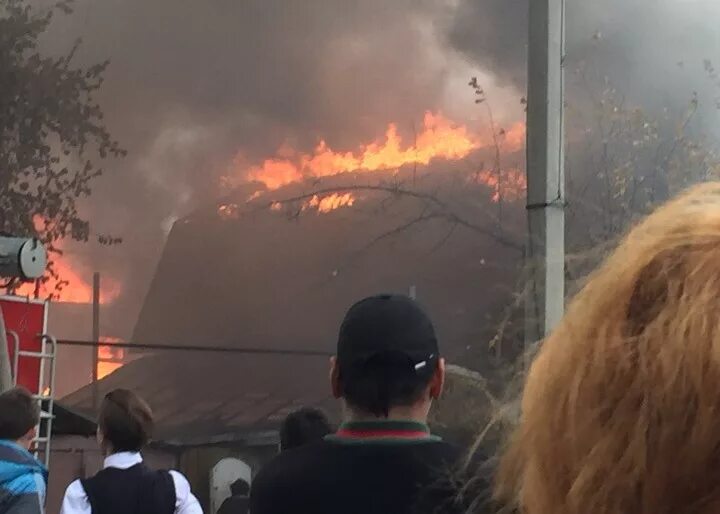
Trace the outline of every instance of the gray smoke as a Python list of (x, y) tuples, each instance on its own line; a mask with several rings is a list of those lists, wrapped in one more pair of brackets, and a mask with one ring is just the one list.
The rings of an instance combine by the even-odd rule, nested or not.
[[(109, 128), (130, 152), (127, 159), (111, 164), (87, 206), (95, 228), (124, 236), (125, 242), (110, 265), (93, 253), (92, 266), (108, 265), (125, 282), (131, 302), (138, 307), (171, 221), (218, 197), (218, 180), (237, 157), (250, 164), (272, 155), (285, 143), (309, 150), (321, 136), (336, 148), (351, 149), (380, 135), (389, 121), (400, 121), (406, 130), (428, 110), (442, 109), (472, 120), (476, 112), (464, 83), (474, 71), (491, 84), (491, 97), (502, 120), (520, 116), (519, 98), (524, 95), (527, 42), (527, 0), (78, 0), (73, 16), (59, 17), (45, 44), (51, 52), (65, 52), (77, 36), (85, 40), (78, 58), (87, 63), (111, 59), (101, 100)], [(720, 10), (715, 0), (579, 0), (568, 3), (568, 53), (572, 64), (592, 56), (597, 66), (640, 100), (660, 103), (688, 96), (702, 79), (702, 59), (720, 56)], [(46, 8), (50, 0), (35, 0), (35, 4)]]
[[(593, 67), (605, 76), (632, 100), (640, 103), (647, 102), (651, 107), (689, 97), (694, 90), (713, 89), (703, 75), (705, 59), (720, 59), (720, 36), (716, 28), (720, 22), (720, 3), (715, 0), (607, 0), (600, 2), (589, 0), (566, 1), (566, 36), (567, 68), (569, 72), (585, 61), (592, 60)], [(524, 90), (526, 82), (528, 0), (460, 0), (448, 32), (448, 41), (479, 66), (490, 69), (502, 80)]]

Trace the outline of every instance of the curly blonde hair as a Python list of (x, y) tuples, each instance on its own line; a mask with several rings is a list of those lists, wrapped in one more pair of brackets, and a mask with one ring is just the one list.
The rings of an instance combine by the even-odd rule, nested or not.
[(720, 182), (698, 185), (659, 208), (631, 231), (573, 299), (562, 322), (546, 340), (529, 370), (523, 394), (521, 419), (502, 457), (496, 480), (496, 498), (529, 514), (650, 514), (707, 513), (720, 511)]

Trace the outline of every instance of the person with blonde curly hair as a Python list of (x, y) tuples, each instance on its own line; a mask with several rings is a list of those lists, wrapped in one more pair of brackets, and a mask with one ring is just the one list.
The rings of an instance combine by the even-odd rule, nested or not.
[(569, 304), (565, 318), (542, 345), (528, 373), (522, 398), (520, 421), (502, 457), (496, 480), (496, 499), (527, 514), (700, 514), (720, 511), (720, 182), (698, 185), (665, 204), (632, 229)]

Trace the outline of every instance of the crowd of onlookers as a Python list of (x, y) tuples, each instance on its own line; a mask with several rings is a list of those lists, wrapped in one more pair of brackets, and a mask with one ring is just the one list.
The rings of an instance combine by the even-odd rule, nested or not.
[[(231, 486), (232, 495), (220, 506), (220, 514), (341, 513), (360, 514), (465, 513), (509, 510), (533, 514), (708, 514), (720, 511), (720, 182), (693, 187), (637, 224), (569, 303), (565, 317), (541, 346), (527, 372), (518, 421), (497, 456), (472, 455), (432, 434), (427, 424), (429, 410), (444, 388), (445, 366), (430, 319), (414, 300), (397, 294), (368, 297), (351, 307), (340, 327), (336, 356), (331, 359), (330, 387), (343, 406), (343, 423), (334, 430), (322, 412), (305, 408), (288, 416), (280, 432), (280, 453), (257, 473), (250, 484), (240, 479)], [(105, 397), (98, 418), (98, 441), (106, 457), (104, 469), (90, 478), (75, 481), (67, 488), (61, 513), (128, 514), (172, 513), (191, 514), (203, 512), (185, 477), (176, 471), (152, 470), (144, 465), (140, 453), (152, 434), (152, 411), (142, 399), (128, 390), (114, 390)], [(42, 513), (47, 471), (28, 452), (38, 420), (37, 404), (26, 390), (16, 389), (0, 394), (0, 514)]]

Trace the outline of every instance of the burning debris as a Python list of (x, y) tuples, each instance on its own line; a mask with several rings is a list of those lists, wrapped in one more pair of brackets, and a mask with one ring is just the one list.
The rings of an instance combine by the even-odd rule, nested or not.
[(97, 362), (97, 378), (101, 379), (122, 367), (125, 362), (126, 356), (126, 352), (124, 348), (118, 348), (113, 346), (114, 343), (122, 342), (122, 339), (108, 336), (101, 336), (100, 341), (107, 344), (98, 347)]
[(315, 195), (303, 205), (302, 210), (308, 210), (313, 209), (320, 213), (327, 213), (343, 207), (351, 207), (355, 202), (355, 197), (350, 193), (339, 194), (334, 192), (333, 194), (322, 196)]
[(218, 216), (222, 219), (236, 219), (239, 215), (239, 207), (237, 203), (230, 203), (224, 204), (219, 205), (218, 210)]
[(496, 203), (502, 200), (511, 201), (517, 201), (523, 197), (527, 188), (527, 180), (526, 175), (522, 170), (516, 169), (510, 169), (499, 172), (488, 170), (484, 170), (480, 172), (473, 178), (476, 182), (485, 184), (493, 190), (491, 200)]

